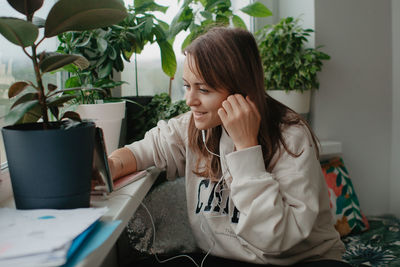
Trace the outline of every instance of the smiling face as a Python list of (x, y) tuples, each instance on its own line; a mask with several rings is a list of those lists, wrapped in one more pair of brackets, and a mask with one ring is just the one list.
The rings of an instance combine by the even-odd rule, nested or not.
[(217, 110), (222, 106), (222, 102), (229, 96), (229, 92), (224, 89), (215, 89), (210, 87), (191, 70), (197, 69), (188, 65), (190, 64), (194, 64), (194, 60), (189, 58), (191, 55), (187, 55), (184, 63), (183, 76), (183, 80), (186, 91), (185, 95), (186, 103), (190, 108), (192, 112), (196, 128), (200, 130), (204, 130), (216, 127), (222, 123)]

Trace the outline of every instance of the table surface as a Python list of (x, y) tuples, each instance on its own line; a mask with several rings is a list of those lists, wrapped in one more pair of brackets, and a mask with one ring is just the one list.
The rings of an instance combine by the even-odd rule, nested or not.
[[(95, 250), (79, 263), (76, 267), (93, 267), (100, 266), (103, 262), (108, 253), (113, 247), (123, 230), (138, 207), (157, 178), (160, 172), (160, 170), (154, 167), (147, 169), (148, 174), (144, 177), (122, 188), (107, 195), (95, 195), (91, 197), (91, 207), (108, 207), (108, 212), (100, 218), (103, 221), (110, 221), (121, 220), (121, 222), (111, 235)], [(0, 174), (0, 207), (6, 207), (15, 208), (14, 200), (12, 195), (11, 184), (8, 171), (3, 170)]]

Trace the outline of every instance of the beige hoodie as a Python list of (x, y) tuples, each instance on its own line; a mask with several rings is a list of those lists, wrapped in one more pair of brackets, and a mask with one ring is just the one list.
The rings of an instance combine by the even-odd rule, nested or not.
[(298, 157), (292, 157), (284, 149), (271, 173), (266, 172), (260, 145), (239, 151), (235, 151), (233, 142), (223, 129), (220, 144), (222, 178), (220, 183), (212, 182), (208, 179), (196, 176), (192, 171), (198, 159), (188, 147), (187, 132), (191, 111), (167, 122), (161, 120), (157, 126), (148, 132), (143, 140), (127, 145), (136, 157), (138, 169), (143, 169), (153, 166), (166, 170), (168, 179), (185, 176), (188, 215), (192, 230), (199, 247), (206, 252), (210, 250), (213, 255), (226, 258), (255, 263), (282, 265), (288, 265), (305, 260), (333, 259), (340, 260), (345, 248), (334, 226), (329, 204), (328, 192), (310, 134), (306, 127), (300, 125), (287, 127), (283, 133), (288, 148), (295, 153), (304, 152)]

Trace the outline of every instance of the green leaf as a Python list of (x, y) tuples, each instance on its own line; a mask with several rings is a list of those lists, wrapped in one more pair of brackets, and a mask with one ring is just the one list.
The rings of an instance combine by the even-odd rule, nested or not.
[(108, 44), (106, 40), (102, 37), (98, 37), (96, 40), (97, 44), (97, 49), (100, 53), (104, 53), (106, 50), (108, 46)]
[(14, 97), (20, 93), (28, 87), (30, 85), (26, 82), (17, 82), (13, 84), (12, 84), (9, 89), (8, 92), (8, 97), (10, 98)]
[(240, 9), (243, 12), (251, 16), (256, 17), (265, 17), (272, 16), (272, 12), (264, 5), (262, 3), (256, 2), (251, 4), (250, 4)]
[(110, 74), (111, 76), (112, 71), (113, 61), (112, 63), (111, 61), (106, 64), (100, 67), (99, 71), (98, 75), (99, 73), (99, 78), (105, 78), (109, 76)]
[(121, 21), (128, 15), (123, 4), (118, 0), (59, 0), (50, 11), (46, 19), (45, 32), (45, 37), (51, 37), (67, 31), (80, 31), (94, 29), (108, 26), (119, 23)]
[(26, 113), (34, 107), (34, 106), (39, 105), (39, 101), (37, 100), (32, 100), (20, 104), (14, 107), (5, 117), (5, 123), (8, 125), (12, 125), (19, 121)]
[(80, 69), (83, 70), (89, 67), (90, 65), (89, 61), (84, 57), (78, 55), (78, 58), (74, 61), (71, 63), (76, 66)]
[(136, 10), (136, 12), (141, 13), (143, 13), (147, 11), (158, 11), (164, 13), (167, 11), (168, 7), (159, 5), (154, 2), (154, 0), (134, 0), (134, 6)]
[(0, 33), (9, 41), (13, 43), (22, 47), (25, 47), (33, 45), (38, 36), (38, 27), (30, 22), (15, 18), (0, 17)]
[(143, 32), (145, 36), (149, 36), (147, 35), (151, 34), (153, 26), (153, 19), (151, 17), (147, 17), (145, 21), (144, 28), (144, 32)]
[(234, 26), (237, 27), (245, 29), (247, 29), (245, 22), (238, 16), (237, 15), (233, 15), (232, 20)]
[(55, 97), (47, 99), (48, 108), (49, 107), (60, 107), (65, 103), (71, 100), (76, 98), (76, 96), (72, 95), (64, 95), (60, 97)]
[(181, 8), (177, 15), (174, 17), (170, 25), (169, 31), (169, 35), (168, 39), (170, 39), (174, 37), (180, 32), (183, 30), (187, 30), (187, 29), (192, 22), (194, 17), (193, 14), (193, 10), (188, 6), (184, 7), (186, 8)]
[(44, 0), (7, 0), (10, 5), (16, 10), (21, 13), (27, 16), (30, 15), (34, 14), (34, 12), (41, 8), (43, 4)]
[(192, 31), (184, 40), (181, 47), (181, 49), (183, 52), (185, 48), (192, 42), (195, 35), (194, 31), (193, 33)]
[(159, 41), (158, 44), (160, 48), (161, 56), (162, 70), (163, 68), (164, 73), (170, 77), (174, 77), (176, 70), (177, 66), (175, 54), (173, 50), (173, 48), (169, 42), (165, 41)]
[(77, 55), (54, 54), (53, 54), (51, 55), (46, 57), (40, 62), (39, 66), (41, 70), (43, 73), (53, 71), (57, 69), (61, 68), (72, 63), (78, 62), (80, 62), (76, 64), (85, 65), (89, 65), (89, 63), (86, 59), (81, 56)]
[(36, 105), (25, 113), (21, 118), (21, 119), (16, 122), (18, 123), (32, 123), (36, 122), (42, 117), (42, 113), (40, 104), (38, 104)]
[(14, 102), (10, 109), (12, 109), (16, 106), (23, 103), (33, 100), (38, 99), (38, 93), (28, 93), (24, 95), (23, 95)]
[(65, 85), (66, 88), (73, 88), (82, 86), (82, 85), (78, 76), (73, 76), (66, 80)]

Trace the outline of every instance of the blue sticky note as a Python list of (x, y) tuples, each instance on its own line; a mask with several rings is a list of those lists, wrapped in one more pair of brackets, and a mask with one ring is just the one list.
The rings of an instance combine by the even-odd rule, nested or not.
[(118, 220), (116, 221), (105, 222), (103, 221), (99, 221), (92, 226), (94, 227), (89, 228), (82, 234), (86, 235), (82, 237), (82, 240), (76, 244), (76, 247), (71, 247), (72, 251), (71, 255), (68, 259), (66, 264), (62, 265), (62, 267), (71, 267), (75, 266), (103, 243), (113, 233), (116, 228), (122, 221)]

